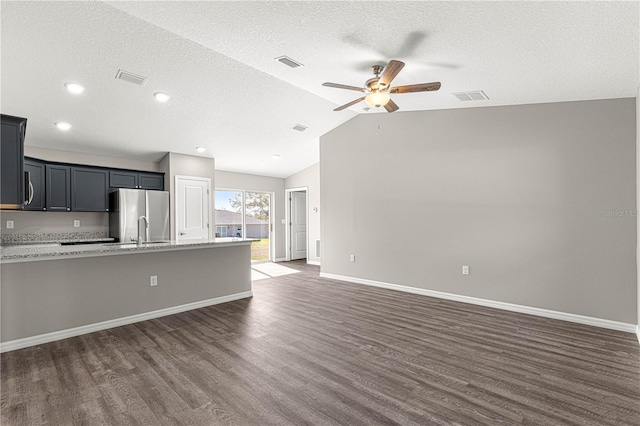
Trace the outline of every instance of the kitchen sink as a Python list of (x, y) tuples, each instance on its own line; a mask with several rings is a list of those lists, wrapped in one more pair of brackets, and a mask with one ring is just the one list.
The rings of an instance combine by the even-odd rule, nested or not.
[(136, 242), (121, 242), (113, 243), (111, 244), (118, 245), (149, 245), (166, 244), (170, 244), (170, 242), (168, 241), (146, 241), (139, 244)]

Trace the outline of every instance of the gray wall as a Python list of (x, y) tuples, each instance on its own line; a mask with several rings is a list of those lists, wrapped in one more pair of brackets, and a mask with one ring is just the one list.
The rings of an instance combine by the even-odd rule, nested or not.
[(214, 219), (213, 204), (213, 200), (215, 184), (215, 159), (206, 157), (194, 156), (175, 153), (168, 153), (159, 163), (158, 170), (165, 173), (165, 190), (170, 192), (170, 228), (171, 238), (175, 239), (176, 234), (175, 227), (175, 199), (177, 195), (175, 185), (175, 177), (178, 175), (182, 176), (199, 177), (207, 178), (211, 179), (211, 203), (212, 209), (211, 214), (212, 222)]
[[(321, 137), (322, 272), (397, 284), (635, 324), (637, 320), (636, 237), (636, 218), (628, 212), (636, 209), (635, 167), (635, 99), (595, 101), (360, 115)], [(471, 275), (462, 276), (461, 265), (470, 265)], [(356, 262), (349, 262), (349, 254), (355, 254)]]
[[(19, 263), (1, 264), (1, 337), (3, 342), (24, 338), (181, 305), (244, 292), (251, 291), (250, 260), (250, 245), (246, 245), (143, 253)], [(158, 287), (149, 287), (149, 275), (158, 275)]]
[(264, 192), (270, 192), (274, 194), (274, 198), (272, 199), (273, 207), (274, 244), (275, 258), (279, 260), (285, 258), (285, 227), (280, 220), (285, 218), (284, 183), (284, 179), (280, 178), (262, 176), (217, 170), (215, 174), (216, 179), (215, 186), (216, 189), (229, 189)]
[(25, 155), (31, 157), (50, 161), (61, 162), (107, 167), (120, 168), (147, 171), (158, 171), (158, 162), (139, 160), (130, 158), (107, 156), (84, 153), (65, 151), (43, 148), (32, 147), (27, 145), (25, 148)]
[[(320, 165), (317, 163), (295, 174), (290, 176), (285, 179), (285, 188), (288, 189), (307, 187), (307, 193), (309, 209), (308, 214), (308, 247), (307, 260), (313, 262), (320, 262), (320, 257), (315, 255), (316, 240), (320, 240), (320, 219), (321, 215), (320, 202)], [(314, 213), (314, 208), (317, 209)]]

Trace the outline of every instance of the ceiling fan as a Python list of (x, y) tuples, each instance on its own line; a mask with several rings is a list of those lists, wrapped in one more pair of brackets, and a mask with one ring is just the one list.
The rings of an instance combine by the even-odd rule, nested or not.
[(390, 60), (386, 67), (381, 65), (375, 65), (372, 67), (375, 77), (366, 81), (364, 87), (359, 87), (327, 82), (323, 83), (323, 86), (357, 91), (368, 93), (367, 95), (334, 109), (334, 111), (340, 111), (364, 100), (369, 105), (373, 107), (378, 107), (383, 106), (389, 112), (393, 112), (399, 109), (397, 105), (391, 98), (390, 94), (396, 94), (429, 91), (437, 91), (441, 86), (441, 82), (424, 83), (409, 85), (390, 87), (391, 82), (395, 78), (405, 65), (404, 61)]

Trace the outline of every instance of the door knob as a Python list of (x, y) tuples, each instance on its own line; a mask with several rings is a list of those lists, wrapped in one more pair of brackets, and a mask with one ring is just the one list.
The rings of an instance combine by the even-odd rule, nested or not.
[(179, 235), (186, 235), (186, 233), (184, 232), (180, 232)]

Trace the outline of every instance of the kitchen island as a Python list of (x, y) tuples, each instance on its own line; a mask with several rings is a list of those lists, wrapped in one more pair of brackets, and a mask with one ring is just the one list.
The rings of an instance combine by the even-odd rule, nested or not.
[[(0, 260), (1, 296), (1, 351), (7, 351), (140, 321), (243, 298), (251, 297), (250, 240), (234, 239), (216, 239), (199, 242), (171, 242), (147, 244), (111, 244), (19, 246), (2, 247)], [(152, 285), (155, 276), (157, 285)]]

